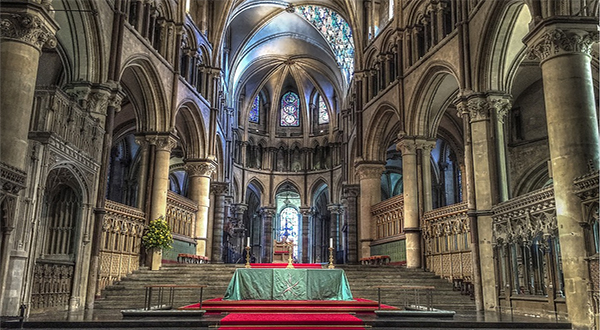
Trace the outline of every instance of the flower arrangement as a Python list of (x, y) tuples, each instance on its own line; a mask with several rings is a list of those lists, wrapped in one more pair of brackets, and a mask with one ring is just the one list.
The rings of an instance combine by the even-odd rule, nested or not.
[(162, 216), (152, 221), (151, 221), (142, 237), (142, 243), (146, 249), (156, 248), (163, 249), (168, 249), (172, 248), (173, 239), (171, 230), (166, 220)]

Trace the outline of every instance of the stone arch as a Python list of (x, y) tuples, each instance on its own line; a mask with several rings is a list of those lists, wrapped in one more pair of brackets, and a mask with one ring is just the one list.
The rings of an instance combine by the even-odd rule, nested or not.
[(386, 150), (391, 143), (397, 138), (398, 134), (402, 132), (403, 126), (399, 114), (394, 105), (387, 103), (382, 103), (373, 114), (372, 119), (367, 127), (364, 146), (364, 159), (369, 160), (385, 160), (385, 156)]
[(204, 123), (204, 119), (201, 115), (201, 111), (193, 101), (189, 100), (184, 100), (180, 106), (178, 106), (175, 116), (174, 122), (177, 136), (184, 150), (184, 157), (196, 159), (205, 158), (209, 156), (206, 151), (208, 147), (206, 143), (206, 127)]
[(166, 96), (161, 77), (152, 63), (149, 58), (139, 56), (127, 59), (124, 63), (120, 75), (120, 81), (130, 101), (133, 105), (137, 130), (142, 132), (149, 131), (167, 132), (171, 126), (170, 120), (171, 116), (168, 110)]
[(451, 100), (461, 88), (459, 85), (457, 70), (453, 68), (451, 64), (443, 61), (434, 61), (429, 65), (415, 89), (409, 102), (408, 111), (406, 115), (406, 122), (413, 124), (405, 128), (407, 136), (421, 136), (435, 138), (435, 129)]
[[(315, 181), (311, 186), (310, 190), (310, 198), (311, 204), (314, 203), (315, 199), (316, 198), (322, 193), (324, 189), (328, 189), (330, 186), (327, 182), (323, 177), (318, 177)], [(329, 203), (331, 201), (330, 192), (326, 195)]]
[(529, 168), (527, 172), (520, 178), (515, 186), (512, 196), (519, 196), (543, 188), (551, 183), (551, 179), (549, 175), (548, 168), (548, 159), (535, 165)]
[[(217, 163), (217, 171), (212, 176), (217, 178), (217, 181), (221, 181), (225, 180), (225, 152), (226, 148), (225, 145), (226, 143), (224, 137), (218, 132), (215, 138), (215, 152), (214, 156)], [(209, 159), (210, 157), (212, 155), (209, 155)]]
[(494, 2), (493, 9), (490, 9), (491, 16), (488, 22), (488, 26), (483, 29), (486, 33), (481, 34), (481, 50), (477, 53), (482, 55), (478, 60), (480, 69), (474, 84), (482, 91), (494, 90), (499, 91), (510, 91), (513, 78), (517, 70), (520, 63), (524, 58), (526, 47), (523, 43), (522, 40), (529, 31), (529, 24), (531, 19), (531, 15), (526, 5), (521, 0), (514, 0), (510, 1), (504, 1)]

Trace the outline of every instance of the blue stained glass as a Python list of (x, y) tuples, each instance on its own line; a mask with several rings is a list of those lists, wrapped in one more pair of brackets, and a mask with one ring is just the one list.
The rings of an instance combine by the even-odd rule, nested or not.
[(249, 121), (255, 123), (259, 123), (259, 96), (257, 95), (254, 100), (252, 106), (252, 107), (250, 110), (249, 117)]
[(281, 211), (280, 216), (280, 240), (294, 241), (293, 256), (297, 256), (298, 240), (298, 227), (299, 213), (295, 208), (291, 207), (286, 207)]
[(297, 94), (291, 91), (284, 94), (281, 100), (281, 126), (286, 126), (290, 127), (299, 126), (299, 98)]
[(336, 58), (337, 63), (342, 70), (348, 82), (353, 74), (354, 64), (354, 47), (351, 29), (347, 22), (336, 12), (327, 8), (319, 6), (308, 5), (306, 6), (299, 6), (295, 7), (295, 13), (304, 18), (314, 26), (323, 36), (328, 42)]
[(326, 105), (322, 97), (319, 97), (319, 115), (318, 124), (325, 124), (329, 123), (329, 117)]

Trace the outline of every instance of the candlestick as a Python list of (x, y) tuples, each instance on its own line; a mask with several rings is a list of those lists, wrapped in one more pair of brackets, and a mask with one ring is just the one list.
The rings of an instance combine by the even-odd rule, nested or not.
[(334, 269), (335, 267), (333, 263), (334, 259), (333, 256), (333, 252), (334, 248), (332, 247), (330, 247), (329, 250), (329, 262), (328, 269)]
[(333, 238), (330, 238), (330, 243), (329, 247), (332, 248), (333, 248)]
[(250, 247), (250, 237), (247, 237), (247, 247)]
[(246, 261), (245, 268), (251, 268), (250, 261), (250, 248), (251, 250), (250, 246), (248, 246), (245, 248), (246, 252)]

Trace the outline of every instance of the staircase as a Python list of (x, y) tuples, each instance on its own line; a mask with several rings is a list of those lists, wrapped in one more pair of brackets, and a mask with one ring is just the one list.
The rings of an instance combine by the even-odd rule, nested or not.
[[(95, 310), (99, 312), (113, 310), (117, 315), (121, 309), (136, 309), (144, 307), (145, 293), (145, 286), (150, 285), (168, 284), (187, 285), (207, 285), (203, 293), (203, 300), (219, 297), (223, 296), (235, 270), (242, 265), (220, 264), (164, 264), (159, 271), (138, 270), (102, 291), (102, 298), (95, 301)], [(433, 308), (458, 311), (457, 313), (472, 313), (475, 308), (474, 302), (469, 298), (452, 289), (452, 284), (430, 273), (419, 270), (414, 270), (399, 266), (377, 266), (341, 265), (336, 267), (344, 269), (349, 282), (352, 293), (355, 298), (363, 298), (378, 301), (377, 289), (372, 287), (380, 285), (395, 286), (405, 285), (416, 286), (435, 286), (433, 298)], [(176, 289), (173, 304), (175, 308), (199, 302), (200, 297), (200, 289)], [(381, 302), (385, 304), (400, 307), (405, 303), (405, 298), (398, 290), (388, 289), (381, 289)], [(426, 301), (425, 297), (421, 297), (422, 305)], [(167, 301), (169, 297), (165, 297), (163, 301)], [(412, 303), (412, 299), (408, 299), (408, 303)]]

